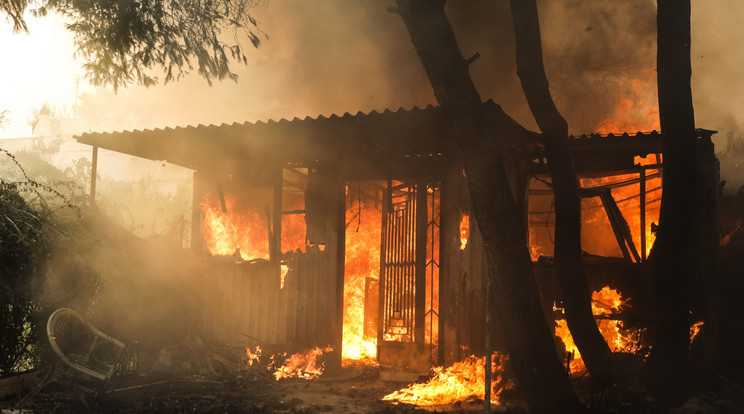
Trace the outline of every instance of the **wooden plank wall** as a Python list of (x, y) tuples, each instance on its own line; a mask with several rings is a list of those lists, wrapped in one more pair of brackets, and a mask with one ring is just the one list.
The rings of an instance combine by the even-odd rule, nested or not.
[(217, 288), (204, 312), (204, 330), (208, 341), (216, 343), (245, 343), (250, 346), (258, 344), (265, 348), (276, 347), (291, 350), (298, 350), (315, 346), (331, 345), (333, 336), (331, 321), (335, 315), (336, 308), (334, 300), (336, 277), (334, 269), (335, 260), (329, 260), (329, 250), (321, 252), (317, 247), (310, 247), (306, 253), (297, 252), (283, 255), (289, 266), (284, 286), (280, 289), (280, 278), (275, 273), (268, 262), (254, 263), (233, 263), (223, 258), (214, 258), (210, 264), (211, 275)]
[[(470, 201), (465, 178), (460, 168), (454, 168), (445, 176), (442, 204), (442, 223), (441, 254), (443, 267), (440, 272), (440, 296), (441, 321), (440, 341), (442, 348), (440, 355), (446, 365), (459, 361), (471, 354), (481, 355), (485, 354), (485, 314), (488, 271), (484, 245), (477, 224), (470, 211)], [(470, 215), (469, 239), (465, 249), (460, 251), (460, 222), (463, 213)], [(500, 329), (494, 319), (493, 328), (493, 338), (494, 348), (501, 347), (499, 335)]]

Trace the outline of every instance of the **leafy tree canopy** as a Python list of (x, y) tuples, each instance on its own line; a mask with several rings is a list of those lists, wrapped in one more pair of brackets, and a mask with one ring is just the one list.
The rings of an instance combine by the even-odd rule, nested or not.
[[(247, 59), (239, 38), (245, 35), (255, 48), (265, 36), (249, 11), (261, 0), (0, 0), (0, 14), (5, 12), (7, 22), (12, 22), (16, 31), (28, 31), (23, 14), (27, 10), (38, 16), (54, 10), (72, 21), (66, 26), (73, 34), (78, 56), (84, 59), (88, 80), (95, 85), (110, 85), (115, 89), (135, 83), (151, 87), (160, 80), (153, 69), (162, 68), (164, 83), (175, 80), (195, 69), (211, 86), (213, 79), (222, 80), (226, 78), (236, 80), (237, 76), (229, 67), (230, 59), (245, 63)], [(232, 37), (225, 34), (232, 31)]]

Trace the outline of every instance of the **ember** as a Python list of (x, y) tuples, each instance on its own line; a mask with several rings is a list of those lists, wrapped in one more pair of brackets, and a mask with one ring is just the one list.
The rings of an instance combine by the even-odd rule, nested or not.
[[(462, 361), (454, 364), (448, 368), (437, 367), (432, 370), (432, 377), (428, 382), (412, 384), (406, 388), (394, 392), (383, 397), (383, 401), (392, 401), (421, 406), (447, 405), (471, 399), (485, 399), (485, 357), (477, 358), (472, 355)], [(513, 388), (512, 382), (503, 378), (504, 365), (508, 358), (494, 351), (492, 362), (493, 384), (492, 382), (491, 404), (499, 404), (499, 396), (503, 390)]]
[(695, 323), (690, 327), (690, 346), (691, 346), (695, 339), (700, 333), (704, 328), (704, 323), (703, 321), (699, 321)]

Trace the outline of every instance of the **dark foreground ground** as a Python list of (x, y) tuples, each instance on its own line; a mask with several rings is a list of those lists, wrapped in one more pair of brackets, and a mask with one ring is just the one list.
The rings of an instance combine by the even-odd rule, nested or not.
[[(311, 380), (292, 379), (276, 382), (269, 378), (248, 373), (236, 373), (221, 377), (187, 376), (178, 377), (134, 376), (118, 377), (108, 386), (109, 391), (94, 410), (82, 405), (69, 386), (53, 384), (47, 387), (23, 408), (23, 413), (63, 414), (87, 412), (121, 414), (176, 414), (197, 413), (220, 414), (305, 413), (309, 414), (324, 413), (467, 413), (483, 412), (483, 402), (475, 399), (453, 405), (422, 408), (380, 401), (382, 396), (404, 387), (406, 383), (384, 382), (380, 380), (375, 370), (354, 370), (348, 369), (335, 376)], [(638, 413), (713, 414), (744, 413), (744, 390), (724, 386), (719, 393), (711, 392), (682, 402), (673, 407), (663, 407), (653, 400), (631, 388), (607, 390), (601, 393), (582, 391), (586, 384), (576, 383), (592, 413)], [(527, 413), (518, 395), (512, 395), (503, 405), (492, 407), (495, 413)], [(0, 401), (0, 414), (20, 413), (12, 407), (19, 397), (13, 396)]]

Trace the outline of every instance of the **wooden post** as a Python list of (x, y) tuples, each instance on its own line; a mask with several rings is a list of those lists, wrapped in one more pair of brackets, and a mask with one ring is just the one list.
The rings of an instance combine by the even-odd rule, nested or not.
[(273, 191), (272, 233), (273, 239), (270, 243), (271, 279), (269, 286), (269, 294), (270, 305), (273, 315), (267, 315), (269, 320), (269, 337), (274, 343), (278, 343), (278, 324), (282, 321), (278, 321), (281, 275), (282, 246), (281, 248), (282, 223), (283, 185), (283, 169), (279, 168), (276, 174)]
[(426, 284), (427, 232), (428, 219), (427, 202), (427, 185), (421, 182), (416, 185), (415, 238), (415, 305), (414, 336), (418, 351), (423, 353), (425, 342)]
[(334, 359), (329, 362), (340, 369), (342, 361), (343, 331), (344, 287), (345, 275), (345, 238), (346, 222), (345, 218), (346, 208), (346, 202), (345, 181), (339, 179), (331, 181), (334, 188), (333, 194), (337, 197), (336, 210), (335, 215), (336, 221), (335, 225), (336, 229), (336, 295), (335, 335), (334, 348), (339, 350), (334, 357)]
[(201, 254), (202, 242), (202, 236), (201, 229), (202, 225), (201, 220), (201, 208), (200, 206), (201, 200), (204, 195), (202, 191), (202, 174), (198, 171), (193, 172), (192, 197), (192, 207), (191, 240), (191, 248), (194, 253)]
[(447, 184), (449, 181), (448, 174), (445, 174), (440, 183), (440, 208), (439, 215), (440, 219), (439, 244), (439, 278), (438, 282), (439, 288), (438, 346), (438, 364), (445, 365), (446, 349), (449, 345), (446, 340), (445, 321), (449, 315), (445, 310), (448, 306), (447, 302), (452, 296), (448, 286), (448, 273), (446, 270), (448, 250), (449, 245), (447, 239), (448, 231), (450, 224), (450, 212), (449, 205), (446, 200), (450, 195)]
[(380, 251), (380, 268), (378, 304), (378, 323), (377, 328), (378, 332), (377, 349), (377, 359), (381, 364), (381, 345), (384, 340), (384, 329), (386, 325), (385, 316), (385, 296), (387, 295), (386, 276), (387, 249), (386, 248), (389, 235), (388, 224), (388, 214), (391, 210), (391, 180), (388, 178), (387, 187), (382, 192), (383, 203), (382, 212), (382, 223)]
[(640, 226), (641, 232), (640, 236), (641, 240), (641, 261), (644, 262), (646, 261), (646, 253), (647, 249), (646, 246), (647, 242), (646, 235), (646, 167), (641, 165), (640, 174)]
[(91, 177), (90, 198), (90, 202), (91, 206), (95, 206), (96, 184), (97, 173), (98, 153), (98, 147), (94, 145), (92, 148), (92, 158)]
[(491, 414), (491, 406), (492, 366), (492, 310), (492, 299), (493, 289), (490, 275), (487, 280), (485, 318), (486, 323), (485, 352), (485, 381), (484, 410), (486, 414)]

